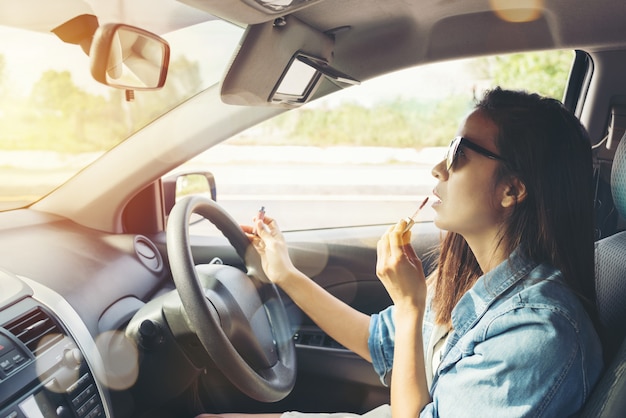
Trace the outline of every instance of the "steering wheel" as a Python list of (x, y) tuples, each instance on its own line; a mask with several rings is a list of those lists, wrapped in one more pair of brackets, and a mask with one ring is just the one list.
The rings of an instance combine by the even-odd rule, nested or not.
[[(183, 198), (177, 202), (170, 213), (167, 225), (167, 250), (172, 275), (186, 314), (187, 323), (215, 364), (236, 387), (251, 398), (264, 402), (274, 402), (282, 399), (290, 393), (295, 383), (296, 369), (295, 349), (291, 329), (283, 303), (275, 285), (266, 277), (262, 268), (260, 256), (235, 220), (215, 202), (202, 196), (194, 195)], [(189, 219), (194, 213), (202, 216), (214, 224), (228, 240), (244, 262), (248, 273), (231, 266), (218, 264), (194, 265), (189, 236)]]

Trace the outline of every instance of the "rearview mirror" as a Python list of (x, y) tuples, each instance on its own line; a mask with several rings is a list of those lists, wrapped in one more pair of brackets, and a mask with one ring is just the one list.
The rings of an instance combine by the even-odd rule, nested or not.
[(129, 90), (152, 90), (161, 88), (165, 83), (169, 64), (170, 50), (169, 43), (157, 35), (139, 28), (123, 24), (106, 24), (99, 27), (94, 36), (90, 49), (91, 75), (99, 82), (112, 87)]

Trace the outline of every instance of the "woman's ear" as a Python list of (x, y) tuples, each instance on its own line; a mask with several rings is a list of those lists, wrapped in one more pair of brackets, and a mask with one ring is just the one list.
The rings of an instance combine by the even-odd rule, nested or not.
[(504, 192), (501, 203), (502, 207), (507, 208), (513, 207), (518, 203), (523, 201), (527, 197), (527, 192), (525, 184), (516, 177), (512, 177), (504, 189)]

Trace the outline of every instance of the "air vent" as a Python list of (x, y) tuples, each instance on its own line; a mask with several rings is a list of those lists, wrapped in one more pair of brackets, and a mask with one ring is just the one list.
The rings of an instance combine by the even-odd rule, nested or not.
[(19, 339), (36, 357), (58, 342), (63, 339), (63, 332), (52, 318), (40, 308), (35, 309), (5, 325), (5, 328)]
[(163, 262), (160, 254), (155, 244), (146, 237), (139, 235), (135, 237), (135, 251), (140, 261), (151, 270), (155, 272), (161, 272), (163, 266)]

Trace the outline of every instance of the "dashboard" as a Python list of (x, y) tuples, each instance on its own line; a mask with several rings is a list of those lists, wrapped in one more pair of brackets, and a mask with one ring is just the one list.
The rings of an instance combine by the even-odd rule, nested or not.
[(74, 418), (92, 418), (110, 416), (109, 403), (104, 386), (103, 364), (94, 342), (80, 317), (62, 297), (47, 287), (23, 277), (19, 277), (7, 271), (0, 271), (0, 418), (44, 418), (51, 417)]
[[(158, 350), (146, 350), (125, 337), (126, 325), (146, 303), (172, 291), (173, 287), (162, 251), (164, 235), (149, 238), (135, 234), (113, 235), (90, 229), (58, 216), (29, 210), (0, 213), (0, 230), (4, 238), (0, 242), (0, 346), (0, 398), (0, 418), (63, 417), (79, 418), (105, 416), (131, 417), (155, 407), (155, 399), (168, 400), (178, 395), (199, 373), (189, 362), (172, 337)], [(237, 256), (222, 240), (208, 244), (213, 249), (221, 247), (228, 248), (224, 261)], [(24, 323), (23, 328), (28, 330), (24, 336), (14, 323)], [(27, 337), (36, 330), (42, 330), (40, 336)], [(221, 251), (212, 251), (211, 256), (220, 256)], [(50, 339), (43, 349), (34, 349)]]

